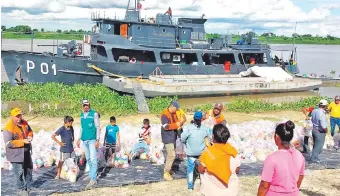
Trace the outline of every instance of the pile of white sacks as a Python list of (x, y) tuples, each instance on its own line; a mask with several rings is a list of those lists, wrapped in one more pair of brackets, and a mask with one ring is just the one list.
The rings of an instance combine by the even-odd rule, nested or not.
[[(277, 150), (273, 137), (276, 124), (272, 121), (258, 120), (256, 121), (246, 122), (239, 124), (234, 124), (228, 125), (231, 134), (230, 143), (237, 148), (243, 163), (253, 163), (259, 161), (264, 161), (267, 155)], [(42, 130), (35, 134), (32, 142), (33, 150), (32, 156), (35, 170), (43, 166), (45, 167), (49, 167), (58, 162), (60, 154), (59, 147), (51, 138), (52, 131), (47, 132)], [(114, 163), (118, 167), (128, 167), (127, 156), (130, 151), (138, 140), (138, 134), (141, 128), (140, 126), (133, 126), (129, 124), (120, 124), (121, 147), (119, 154)], [(153, 124), (151, 128), (151, 138), (152, 136), (151, 152), (152, 156), (150, 158), (151, 162), (157, 164), (164, 164), (164, 157), (162, 152), (163, 144), (161, 141), (160, 124)], [(294, 133), (294, 138), (292, 142), (296, 144), (296, 147), (301, 147), (296, 143), (303, 141), (303, 126), (296, 126)], [(1, 168), (8, 169), (12, 169), (11, 164), (6, 160), (3, 142), (2, 140), (1, 153)], [(104, 157), (104, 149), (101, 143), (98, 153), (99, 166), (101, 167), (105, 164)], [(185, 156), (185, 148), (177, 142), (177, 148), (176, 153), (181, 156)], [(331, 138), (327, 137), (324, 148), (334, 144)], [(83, 150), (80, 148), (76, 148), (74, 153), (78, 156), (82, 156)], [(102, 142), (105, 134), (105, 127), (103, 124), (101, 134), (101, 140)], [(79, 138), (79, 127), (75, 126), (75, 138)], [(204, 124), (211, 129), (213, 125), (211, 121), (207, 120)]]

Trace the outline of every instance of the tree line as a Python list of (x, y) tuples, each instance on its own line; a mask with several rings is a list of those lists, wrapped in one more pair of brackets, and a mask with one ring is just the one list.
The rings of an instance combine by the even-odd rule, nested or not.
[(89, 31), (87, 31), (82, 29), (76, 30), (70, 29), (72, 30), (64, 30), (58, 29), (55, 31), (50, 31), (46, 30), (43, 28), (39, 29), (35, 28), (32, 29), (30, 26), (26, 25), (18, 25), (14, 27), (7, 28), (6, 26), (2, 25), (1, 28), (3, 32), (10, 32), (25, 33), (38, 32), (42, 32), (42, 33), (46, 32), (50, 32), (50, 33), (54, 32), (59, 33), (72, 34), (81, 33), (85, 33)]
[[(18, 25), (14, 27), (7, 28), (3, 25), (4, 26), (1, 26), (2, 31), (9, 32), (27, 33), (36, 32), (53, 32), (67, 34), (73, 34), (90, 32), (82, 29), (76, 30), (70, 29), (72, 30), (64, 30), (58, 29), (55, 31), (48, 31), (43, 28), (39, 29), (41, 30), (34, 28), (33, 30), (30, 26), (26, 25)], [(340, 39), (334, 36), (328, 35), (324, 37), (318, 35), (314, 36), (310, 34), (302, 34), (302, 35), (295, 33), (290, 37), (282, 35), (277, 35), (271, 32), (261, 33), (260, 37), (275, 38), (280, 38), (284, 40), (287, 40), (292, 38), (301, 39), (318, 39), (323, 40), (321, 39), (333, 40)], [(208, 39), (209, 38), (219, 38), (220, 34), (216, 33), (207, 34)], [(254, 36), (258, 35), (254, 32), (251, 31), (246, 33), (247, 35), (251, 34)], [(231, 35), (235, 36), (239, 36), (240, 35), (234, 34)]]
[[(247, 35), (252, 34), (253, 38), (254, 36), (258, 36), (268, 38), (280, 38), (284, 40), (293, 39), (291, 38), (302, 39), (324, 39), (333, 40), (340, 39), (340, 38), (333, 36), (329, 35), (329, 34), (323, 37), (318, 35), (314, 36), (310, 34), (300, 34), (294, 33), (290, 36), (292, 37), (281, 35), (277, 35), (271, 32), (263, 33), (259, 35), (254, 32), (250, 31), (245, 34)], [(212, 33), (207, 35), (210, 38), (219, 38), (221, 34), (216, 33)], [(232, 34), (232, 36), (241, 36), (238, 34)]]

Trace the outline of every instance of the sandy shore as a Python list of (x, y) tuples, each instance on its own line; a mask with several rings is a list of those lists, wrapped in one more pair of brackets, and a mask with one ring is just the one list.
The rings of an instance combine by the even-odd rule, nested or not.
[[(79, 195), (86, 196), (98, 195), (105, 196), (113, 195), (126, 196), (137, 196), (141, 195), (156, 196), (162, 195), (163, 196), (176, 196), (185, 195), (196, 196), (200, 195), (198, 191), (192, 193), (188, 192), (186, 188), (186, 183), (185, 178), (181, 180), (176, 180), (172, 182), (163, 182), (144, 185), (127, 186), (123, 187), (109, 188), (100, 188), (82, 192), (78, 193), (66, 194), (63, 195), (78, 196)], [(301, 188), (300, 192), (300, 196), (336, 196), (340, 195), (340, 178), (339, 174), (340, 170), (322, 170), (318, 171), (310, 171), (310, 173), (306, 175)], [(240, 196), (253, 196), (257, 194), (257, 191), (260, 180), (260, 176), (252, 176), (248, 177), (240, 177)], [(56, 195), (62, 195), (60, 194), (53, 194)]]
[[(276, 122), (282, 121), (280, 120), (285, 119), (289, 119), (296, 122), (304, 119), (304, 115), (300, 112), (292, 111), (282, 111), (280, 112), (253, 113), (245, 114), (247, 113), (224, 112), (224, 116), (225, 115), (229, 124), (235, 124), (244, 122), (248, 121), (259, 120), (268, 120)], [(29, 123), (32, 128), (35, 132), (41, 130), (49, 131), (53, 131), (57, 129), (63, 125), (63, 118), (61, 117), (52, 118), (48, 117), (44, 117), (28, 116), (24, 115), (24, 117)], [(116, 116), (118, 125), (125, 123), (133, 125), (141, 126), (144, 118), (149, 118), (152, 124), (159, 124), (160, 122), (159, 115), (145, 114), (135, 114), (137, 115), (121, 116)], [(101, 126), (105, 126), (105, 125), (109, 124), (109, 116), (102, 116), (100, 119)], [(73, 125), (80, 125), (80, 120), (79, 116), (72, 116), (75, 120)], [(8, 119), (1, 118), (2, 128), (7, 123)], [(193, 113), (187, 113), (187, 118), (192, 120)]]

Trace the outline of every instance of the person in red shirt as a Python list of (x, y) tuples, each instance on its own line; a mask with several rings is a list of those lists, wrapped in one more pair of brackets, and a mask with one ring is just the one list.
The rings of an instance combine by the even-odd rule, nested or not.
[(172, 16), (172, 11), (170, 6), (165, 14), (168, 14), (171, 19)]

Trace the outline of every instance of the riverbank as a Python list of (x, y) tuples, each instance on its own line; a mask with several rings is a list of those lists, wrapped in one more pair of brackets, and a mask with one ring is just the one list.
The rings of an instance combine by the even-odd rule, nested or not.
[[(102, 115), (110, 115), (123, 116), (134, 115), (138, 113), (136, 101), (132, 95), (122, 95), (116, 92), (112, 92), (110, 89), (103, 85), (98, 84), (94, 85), (87, 84), (65, 85), (60, 83), (32, 84), (17, 86), (12, 86), (8, 83), (1, 83), (2, 109), (2, 117), (8, 117), (11, 109), (15, 107), (21, 107), (25, 113), (33, 116), (56, 117), (61, 117), (67, 115), (79, 115), (80, 101), (85, 98), (91, 102), (92, 107)], [(258, 99), (253, 100), (249, 99), (235, 98), (224, 104), (227, 111), (231, 112), (248, 113), (274, 112), (283, 111), (301, 111), (301, 107), (308, 107), (317, 104), (322, 97), (314, 96), (298, 100), (293, 102), (271, 103)], [(177, 97), (158, 97), (147, 99), (147, 101), (151, 114), (159, 115), (169, 104), (173, 100), (177, 100)], [(190, 106), (180, 105), (186, 112), (193, 112), (197, 110), (206, 111), (213, 108), (213, 104), (207, 101), (203, 104)]]
[[(187, 191), (186, 179), (182, 179), (169, 182), (164, 182), (142, 185), (133, 185), (124, 187), (120, 187), (108, 188), (110, 187), (96, 189), (77, 193), (57, 194), (52, 195), (86, 196), (99, 195), (104, 196), (108, 196), (114, 193), (118, 196), (137, 196), (141, 195), (156, 196), (160, 195), (165, 196), (178, 196), (182, 195), (197, 196), (201, 195), (197, 192), (191, 192)], [(319, 170), (315, 171), (310, 171), (310, 173), (306, 173), (300, 189), (300, 196), (336, 196), (340, 194), (340, 187), (338, 183), (340, 181), (340, 177), (338, 174), (340, 170)], [(258, 186), (260, 182), (260, 176), (247, 176), (243, 177), (240, 177), (240, 181), (239, 188), (241, 196), (253, 196), (257, 194)]]
[[(69, 40), (83, 40), (83, 33), (67, 33), (45, 32), (35, 32), (33, 36), (35, 40), (36, 39), (40, 39)], [(330, 39), (323, 37), (297, 37), (299, 38), (295, 38), (295, 44), (304, 44), (327, 45), (340, 45), (340, 38), (333, 37), (335, 38)], [(273, 37), (258, 36), (259, 39), (261, 43), (276, 44), (293, 44), (294, 40), (292, 37), (279, 36)], [(5, 39), (31, 39), (33, 35), (29, 34), (26, 34), (18, 32), (10, 32), (6, 31), (2, 33), (2, 38)], [(239, 41), (241, 37), (237, 35), (233, 35), (232, 38), (233, 43), (236, 43), (238, 39)], [(211, 38), (215, 34), (207, 34), (207, 38)]]

